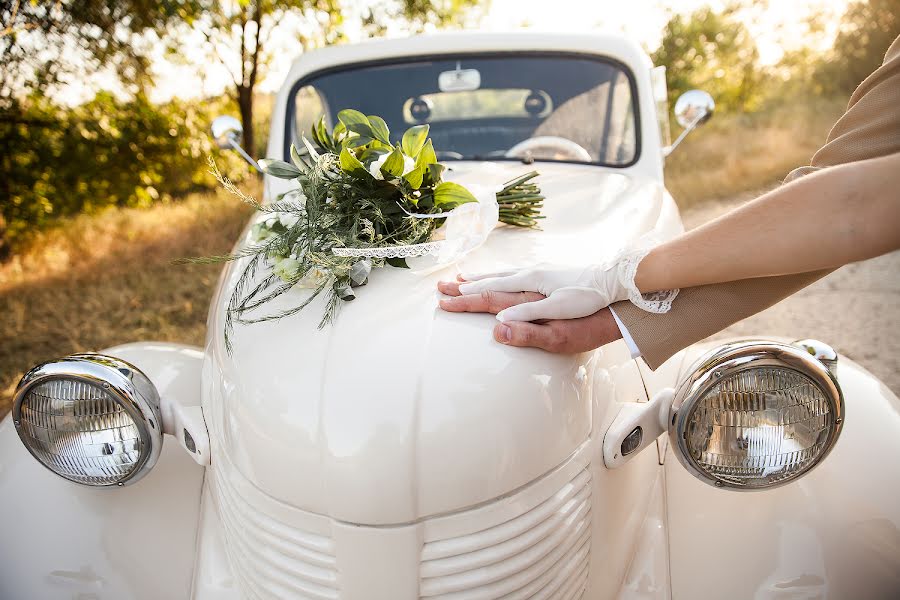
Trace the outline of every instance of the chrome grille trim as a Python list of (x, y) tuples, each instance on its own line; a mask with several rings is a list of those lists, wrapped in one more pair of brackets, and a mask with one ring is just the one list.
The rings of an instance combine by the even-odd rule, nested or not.
[(338, 600), (340, 596), (333, 540), (326, 536), (299, 529), (260, 512), (259, 507), (242, 497), (238, 489), (227, 481), (229, 475), (213, 471), (212, 476), (219, 515), (227, 538), (226, 547), (234, 573), (241, 582), (242, 591), (252, 598), (292, 598), (316, 600)]
[(591, 489), (590, 472), (586, 467), (561, 488), (532, 509), (480, 531), (455, 538), (427, 541), (423, 548), (420, 569), (420, 598), (458, 600), (524, 599), (528, 598), (562, 600), (580, 597), (584, 592), (587, 580), (590, 549)]

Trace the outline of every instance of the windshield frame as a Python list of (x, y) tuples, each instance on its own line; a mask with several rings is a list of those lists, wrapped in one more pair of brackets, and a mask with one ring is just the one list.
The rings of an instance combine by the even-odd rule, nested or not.
[[(629, 162), (616, 164), (565, 159), (533, 159), (533, 163), (546, 162), (623, 169), (631, 167), (638, 163), (642, 155), (643, 145), (640, 98), (637, 83), (633, 72), (627, 64), (607, 55), (586, 52), (542, 50), (512, 50), (506, 51), (434, 53), (429, 54), (409, 55), (377, 59), (349, 62), (311, 71), (299, 78), (290, 88), (287, 101), (283, 147), (284, 160), (290, 162), (290, 148), (294, 135), (296, 119), (296, 100), (298, 91), (303, 87), (312, 83), (315, 78), (333, 73), (360, 68), (393, 65), (419, 61), (508, 57), (573, 58), (592, 60), (609, 64), (619, 69), (627, 77), (632, 100), (632, 113), (634, 121), (635, 148), (634, 155)], [(525, 162), (520, 158), (503, 156), (487, 159), (465, 158), (443, 158), (440, 162)]]

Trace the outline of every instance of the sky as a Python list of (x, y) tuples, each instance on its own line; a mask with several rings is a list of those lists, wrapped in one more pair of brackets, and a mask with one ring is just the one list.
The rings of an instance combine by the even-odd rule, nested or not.
[[(651, 49), (658, 45), (663, 27), (673, 13), (687, 14), (705, 5), (721, 10), (724, 2), (715, 0), (491, 0), (490, 7), (478, 29), (488, 31), (508, 31), (524, 28), (541, 31), (586, 32), (595, 31), (624, 33)], [(836, 30), (838, 20), (848, 4), (848, 0), (769, 0), (746, 15), (746, 22), (757, 43), (762, 64), (774, 64), (779, 60), (784, 50), (811, 42), (807, 35), (806, 20), (813, 13), (823, 14), (827, 27), (817, 43), (829, 44)], [(224, 90), (230, 79), (223, 67), (213, 62), (198, 70), (197, 60), (206, 60), (198, 43), (196, 47), (188, 44), (184, 64), (178, 65), (166, 61), (161, 50), (156, 59), (156, 88), (153, 93), (153, 100), (164, 101), (174, 96), (189, 97), (216, 95)], [(274, 92), (280, 87), (296, 54), (291, 37), (302, 24), (289, 20), (276, 30), (280, 35), (271, 40), (270, 47), (275, 52), (268, 75), (259, 86), (260, 92)], [(346, 0), (343, 5), (351, 17), (362, 12), (368, 0)], [(351, 30), (349, 34), (350, 41), (358, 41), (360, 34)], [(390, 34), (402, 36), (406, 33), (395, 28)], [(78, 89), (72, 89), (71, 95), (80, 95)]]

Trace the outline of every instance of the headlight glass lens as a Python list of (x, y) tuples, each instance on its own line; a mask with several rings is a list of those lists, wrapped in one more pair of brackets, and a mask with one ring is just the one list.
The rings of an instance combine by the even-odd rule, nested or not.
[(129, 477), (140, 465), (144, 448), (139, 428), (132, 417), (110, 392), (97, 385), (73, 379), (49, 379), (32, 387), (22, 399), (19, 431), (23, 441), (37, 459), (60, 476), (76, 482), (94, 485), (113, 485)]
[(767, 487), (786, 479), (793, 479), (815, 465), (821, 453), (827, 449), (835, 425), (835, 415), (830, 403), (822, 391), (808, 376), (791, 369), (767, 366), (750, 368), (725, 376), (715, 383), (699, 398), (686, 418), (684, 436), (687, 452), (700, 470), (730, 485), (747, 488)]

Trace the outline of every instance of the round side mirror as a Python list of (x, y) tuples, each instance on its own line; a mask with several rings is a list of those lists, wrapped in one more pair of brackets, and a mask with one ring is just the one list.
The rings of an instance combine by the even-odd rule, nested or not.
[(704, 91), (695, 89), (687, 91), (678, 98), (675, 105), (674, 111), (676, 119), (681, 127), (686, 128), (692, 125), (698, 126), (709, 120), (715, 109), (715, 103), (711, 95)]
[(223, 115), (214, 119), (211, 125), (211, 134), (218, 147), (224, 149), (229, 148), (233, 148), (233, 143), (242, 135), (243, 131), (240, 121), (234, 117), (229, 115)]

